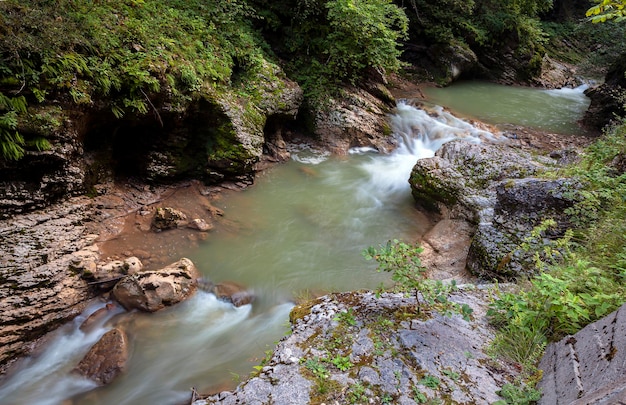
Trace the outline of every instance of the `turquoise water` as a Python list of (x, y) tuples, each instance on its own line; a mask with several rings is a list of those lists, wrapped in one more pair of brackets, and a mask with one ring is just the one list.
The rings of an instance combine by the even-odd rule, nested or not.
[(505, 86), (492, 83), (471, 81), (473, 82), (459, 82), (445, 88), (428, 87), (424, 89), (424, 93), (430, 102), (447, 107), (460, 115), (498, 125), (507, 124), (518, 125), (560, 134), (583, 134), (584, 132), (577, 123), (583, 116), (591, 101), (583, 93), (588, 86), (584, 85), (574, 89), (566, 88), (555, 90), (547, 90), (525, 87)]

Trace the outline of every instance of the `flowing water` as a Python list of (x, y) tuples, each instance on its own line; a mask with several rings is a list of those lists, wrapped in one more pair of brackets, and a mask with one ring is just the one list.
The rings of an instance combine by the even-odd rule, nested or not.
[(577, 123), (591, 102), (583, 93), (589, 86), (583, 85), (573, 89), (567, 88), (548, 90), (524, 87), (513, 87), (484, 82), (474, 82), (458, 82), (447, 88), (437, 88), (433, 87), (425, 88), (424, 92), (430, 101), (438, 105), (444, 105), (459, 114), (493, 124), (507, 124), (518, 125), (561, 134), (584, 134), (583, 130)]
[[(288, 316), (294, 296), (306, 295), (308, 291), (350, 290), (375, 287), (388, 280), (387, 275), (375, 273), (375, 264), (365, 261), (360, 254), (367, 246), (381, 244), (392, 238), (415, 240), (429, 227), (429, 220), (415, 209), (407, 180), (415, 160), (430, 156), (445, 142), (460, 137), (472, 142), (500, 137), (474, 127), (437, 107), (429, 113), (400, 102), (390, 120), (399, 146), (392, 154), (384, 155), (369, 149), (353, 149), (348, 157), (334, 157), (305, 145), (292, 145), (292, 160), (262, 173), (253, 186), (242, 192), (230, 193), (214, 204), (225, 211), (224, 218), (201, 246), (181, 253), (191, 258), (205, 276), (214, 282), (233, 281), (249, 286), (257, 297), (253, 304), (236, 308), (202, 291), (186, 302), (154, 314), (124, 313), (120, 310), (111, 311), (106, 318), (84, 331), (78, 327), (86, 317), (104, 304), (95, 304), (76, 320), (55, 332), (42, 353), (25, 360), (15, 372), (0, 385), (0, 405), (52, 405), (64, 403), (109, 405), (175, 404), (188, 402), (192, 386), (200, 391), (232, 388), (240, 376), (245, 377), (288, 329)], [(110, 328), (121, 323), (132, 341), (130, 365), (126, 373), (107, 387), (95, 388), (93, 383), (73, 374), (72, 370), (92, 345)], [(570, 122), (579, 117), (570, 115)]]

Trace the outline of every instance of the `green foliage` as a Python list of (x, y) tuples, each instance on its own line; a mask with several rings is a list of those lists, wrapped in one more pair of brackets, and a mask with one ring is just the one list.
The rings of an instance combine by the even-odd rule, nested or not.
[(69, 2), (42, 2), (7, 0), (0, 3), (0, 17), (5, 34), (0, 37), (0, 76), (5, 84), (11, 79), (40, 103), (48, 98), (66, 97), (78, 104), (91, 104), (95, 97), (109, 99), (113, 113), (119, 117), (128, 112), (143, 114), (149, 111), (150, 97), (166, 88), (175, 103), (184, 102), (193, 92), (201, 91), (201, 84), (211, 84), (217, 87), (232, 85), (236, 70), (238, 75), (251, 70), (262, 51), (250, 21), (255, 16), (244, 0), (233, 0), (226, 2), (183, 1), (153, 2), (118, 0), (96, 3), (85, 0)]
[(419, 380), (419, 384), (432, 389), (438, 389), (441, 382), (437, 377), (430, 375), (426, 375), (421, 379)]
[(494, 405), (526, 405), (534, 403), (540, 399), (541, 399), (541, 391), (524, 384), (518, 385), (507, 383), (502, 388), (502, 389), (496, 393), (505, 399), (503, 400), (495, 402)]
[(347, 395), (349, 402), (353, 404), (362, 403), (368, 399), (365, 392), (366, 389), (364, 385), (357, 381), (356, 383), (351, 385), (348, 390)]
[(350, 361), (350, 360), (349, 356), (343, 356), (337, 355), (330, 360), (333, 365), (338, 369), (343, 372), (348, 370), (352, 368), (354, 366)]
[(23, 156), (25, 143), (24, 138), (17, 132), (18, 120), (18, 114), (22, 113), (26, 113), (26, 101), (24, 96), (12, 97), (8, 97), (0, 92), (0, 141), (1, 157), (6, 160), (18, 160)]
[(304, 364), (305, 368), (311, 372), (316, 378), (322, 379), (326, 379), (330, 377), (330, 373), (327, 368), (323, 361), (318, 358), (309, 359), (305, 360)]
[(622, 22), (626, 16), (626, 1), (622, 0), (595, 0), (598, 4), (588, 9), (585, 16), (590, 17), (592, 23), (602, 23), (608, 20), (613, 20), (616, 22)]
[(355, 318), (353, 309), (349, 308), (347, 311), (343, 311), (337, 314), (334, 318), (334, 320), (342, 323), (347, 326), (355, 326), (357, 323)]
[(310, 0), (304, 1), (286, 0), (279, 3), (255, 0), (257, 13), (264, 15), (269, 20), (281, 23), (266, 25), (266, 36), (277, 36), (277, 43), (273, 46), (282, 53), (282, 58), (291, 61), (287, 68), (302, 86), (307, 96), (316, 102), (328, 96), (338, 84), (349, 82), (355, 83), (359, 81), (365, 68), (372, 68), (382, 72), (393, 72), (400, 68), (400, 41), (405, 37), (408, 27), (408, 21), (402, 9), (389, 0)]
[(366, 260), (374, 260), (378, 263), (377, 272), (383, 271), (392, 273), (392, 280), (404, 288), (409, 289), (414, 289), (420, 286), (426, 275), (426, 268), (421, 265), (419, 254), (424, 250), (418, 244), (411, 245), (395, 239), (387, 242), (387, 245), (379, 245), (379, 250), (371, 246), (362, 252), (363, 255)]
[(379, 245), (379, 250), (371, 246), (363, 251), (362, 254), (366, 260), (374, 260), (378, 263), (377, 272), (383, 271), (392, 273), (392, 279), (401, 290), (413, 291), (416, 299), (418, 312), (422, 310), (422, 305), (428, 308), (436, 309), (449, 316), (455, 313), (461, 314), (465, 320), (469, 320), (473, 310), (466, 304), (460, 305), (448, 300), (449, 294), (457, 289), (456, 280), (446, 285), (440, 280), (428, 280), (426, 276), (426, 268), (422, 266), (418, 255), (424, 250), (417, 244), (411, 245), (395, 239), (388, 241), (386, 245)]

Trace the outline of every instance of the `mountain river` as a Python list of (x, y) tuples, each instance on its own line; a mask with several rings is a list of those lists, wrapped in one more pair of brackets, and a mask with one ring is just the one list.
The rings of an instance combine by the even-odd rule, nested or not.
[[(42, 352), (22, 362), (21, 366), (0, 384), (0, 405), (55, 405), (60, 404), (93, 405), (164, 405), (188, 403), (192, 386), (201, 392), (232, 388), (242, 380), (288, 330), (288, 316), (294, 297), (305, 297), (311, 293), (372, 288), (389, 281), (386, 275), (376, 273), (375, 264), (364, 260), (360, 253), (368, 246), (382, 244), (393, 238), (414, 241), (427, 230), (431, 221), (415, 208), (407, 181), (412, 167), (417, 159), (431, 156), (445, 142), (459, 138), (478, 143), (487, 138), (505, 140), (501, 135), (477, 128), (434, 105), (430, 115), (406, 102), (399, 102), (390, 122), (399, 146), (392, 154), (381, 154), (369, 149), (353, 149), (347, 157), (336, 157), (304, 145), (292, 145), (292, 160), (260, 173), (253, 186), (241, 192), (230, 193), (214, 204), (225, 211), (225, 218), (199, 247), (182, 249), (181, 256), (189, 257), (207, 278), (216, 282), (230, 280), (251, 287), (257, 298), (252, 304), (236, 308), (202, 291), (186, 302), (154, 314), (125, 314), (120, 310), (85, 331), (78, 328), (85, 318), (104, 304), (95, 304), (76, 319), (53, 333)], [(542, 130), (566, 133), (580, 132), (575, 124), (589, 104), (581, 88), (549, 91), (508, 87), (473, 82), (454, 85), (445, 89), (426, 89), (425, 93), (433, 104), (446, 105), (463, 115), (498, 125), (511, 124), (537, 127)], [(107, 387), (96, 388), (93, 383), (70, 372), (94, 343), (115, 323), (123, 323), (132, 343), (131, 357), (127, 372)], [(504, 109), (507, 100), (513, 104)]]

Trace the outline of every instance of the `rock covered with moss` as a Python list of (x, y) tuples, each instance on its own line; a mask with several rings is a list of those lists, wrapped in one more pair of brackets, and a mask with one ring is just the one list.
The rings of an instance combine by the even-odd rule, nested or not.
[(303, 306), (296, 306), (292, 312), (292, 334), (284, 338), (278, 345), (272, 356), (263, 363), (258, 375), (243, 383), (234, 392), (225, 392), (194, 402), (195, 405), (236, 403), (290, 405), (317, 403), (364, 403), (369, 400), (378, 403), (414, 404), (437, 399), (452, 403), (492, 403), (500, 399), (497, 392), (516, 372), (486, 355), (484, 350), (494, 335), (485, 322), (484, 291), (463, 291), (455, 294), (451, 299), (471, 306), (474, 310), (475, 318), (468, 322), (457, 315), (448, 317), (423, 308), (421, 313), (416, 313), (416, 300), (401, 294), (386, 293), (378, 298), (373, 292), (331, 294)]
[(509, 279), (528, 274), (532, 257), (522, 249), (523, 244), (528, 242), (534, 228), (540, 226), (545, 219), (554, 219), (557, 225), (529, 242), (546, 243), (563, 235), (570, 220), (567, 211), (577, 201), (576, 191), (579, 187), (578, 182), (568, 179), (542, 179), (535, 176), (557, 162), (541, 157), (533, 157), (528, 153), (502, 144), (472, 144), (462, 141), (455, 141), (444, 145), (433, 157), (419, 160), (413, 168), (409, 182), (416, 202), (427, 209), (440, 213), (447, 219), (468, 221), (473, 228), (467, 259), (467, 268), (474, 274), (486, 279)]

